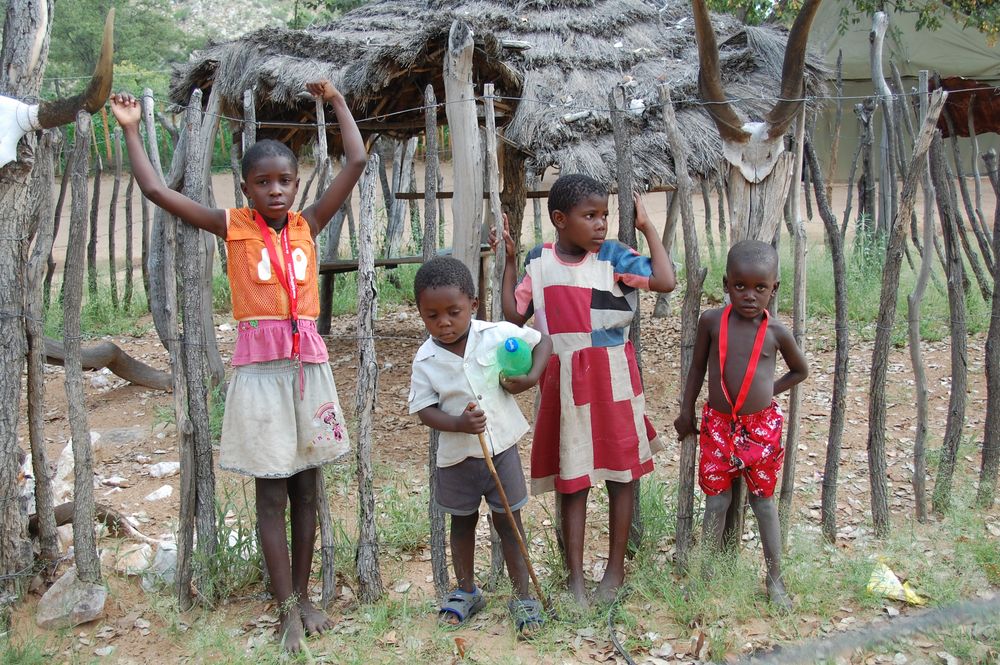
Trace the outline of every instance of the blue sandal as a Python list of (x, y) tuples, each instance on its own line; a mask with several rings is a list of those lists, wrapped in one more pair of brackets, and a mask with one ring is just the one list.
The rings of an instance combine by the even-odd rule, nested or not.
[(529, 637), (545, 624), (546, 618), (541, 603), (535, 599), (513, 599), (508, 602), (508, 609), (514, 620), (518, 634), (525, 637)]
[[(444, 604), (439, 611), (439, 622), (448, 626), (459, 626), (463, 624), (485, 606), (485, 599), (480, 589), (476, 587), (471, 593), (457, 588), (449, 594)], [(458, 618), (458, 624), (453, 624), (447, 620), (449, 614)]]

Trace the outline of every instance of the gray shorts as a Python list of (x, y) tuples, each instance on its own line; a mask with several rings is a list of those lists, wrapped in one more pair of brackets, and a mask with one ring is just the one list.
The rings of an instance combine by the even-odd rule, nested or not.
[[(478, 512), (483, 496), (492, 511), (503, 514), (504, 509), (499, 492), (484, 458), (468, 457), (457, 464), (437, 469), (436, 503), (444, 512), (459, 516), (467, 516)], [(527, 503), (528, 497), (523, 471), (516, 446), (512, 446), (492, 459), (512, 510), (517, 511)]]

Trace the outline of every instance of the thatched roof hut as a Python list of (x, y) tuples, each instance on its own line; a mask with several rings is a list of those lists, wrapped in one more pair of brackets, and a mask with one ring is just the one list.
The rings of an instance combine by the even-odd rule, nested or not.
[[(657, 84), (670, 83), (680, 124), (693, 149), (687, 160), (691, 170), (714, 177), (721, 154), (720, 140), (709, 116), (696, 104), (698, 61), (689, 3), (677, 3), (660, 10), (639, 0), (438, 0), (375, 0), (348, 13), (329, 25), (305, 30), (266, 28), (198, 52), (174, 74), (170, 96), (175, 103), (185, 103), (193, 87), (217, 88), (224, 115), (241, 116), (243, 90), (256, 89), (258, 135), (282, 139), (297, 149), (315, 136), (310, 127), (271, 126), (267, 123), (314, 122), (314, 103), (301, 95), (306, 82), (325, 75), (343, 91), (363, 131), (404, 137), (423, 133), (423, 88), (433, 83), (439, 102), (444, 100), (442, 61), (452, 21), (459, 19), (471, 26), (476, 44), (473, 78), (479, 92), (487, 81), (496, 85), (498, 124), (504, 127), (504, 142), (518, 151), (528, 169), (538, 170), (555, 165), (565, 171), (586, 172), (609, 184), (614, 181), (614, 152), (608, 109), (608, 91), (625, 82), (628, 98), (643, 100), (644, 111), (628, 116), (633, 124), (636, 179), (651, 185), (673, 182), (673, 164), (657, 104)], [(757, 119), (770, 108), (779, 85), (786, 32), (778, 27), (745, 27), (729, 16), (715, 17), (725, 88), (741, 110)], [(820, 92), (825, 75), (820, 59), (810, 58), (806, 74), (807, 91)], [(590, 113), (567, 123), (566, 116)], [(439, 121), (446, 122), (443, 108), (439, 106)]]

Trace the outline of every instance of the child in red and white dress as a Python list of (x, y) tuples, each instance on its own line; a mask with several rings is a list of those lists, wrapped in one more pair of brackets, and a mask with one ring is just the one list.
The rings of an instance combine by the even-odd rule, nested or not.
[(515, 288), (516, 270), (513, 240), (504, 232), (507, 248), (503, 290), (504, 317), (520, 326), (533, 315), (536, 328), (552, 338), (553, 355), (539, 383), (541, 396), (533, 438), (530, 470), (532, 494), (558, 491), (569, 588), (580, 605), (587, 605), (582, 563), (587, 500), (590, 487), (603, 482), (608, 489), (610, 506), (608, 566), (596, 592), (601, 601), (613, 600), (624, 581), (624, 558), (635, 496), (635, 480), (653, 470), (652, 454), (662, 447), (646, 415), (642, 382), (628, 332), (638, 300), (638, 289), (667, 292), (675, 287), (674, 271), (655, 229), (637, 195), (635, 229), (645, 236), (650, 250), (649, 258), (616, 241), (605, 238), (608, 226), (608, 191), (597, 181), (584, 175), (565, 175), (553, 183), (548, 200), (550, 218), (556, 229), (557, 241), (534, 247), (525, 258), (525, 274)]

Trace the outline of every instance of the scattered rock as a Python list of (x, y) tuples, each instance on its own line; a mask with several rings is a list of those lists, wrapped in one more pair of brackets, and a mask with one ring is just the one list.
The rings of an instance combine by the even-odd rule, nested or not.
[(118, 488), (128, 487), (129, 483), (127, 478), (120, 476), (116, 475), (102, 480), (102, 484), (106, 486)]
[(164, 478), (179, 474), (180, 463), (175, 461), (164, 461), (149, 466), (148, 471), (149, 475), (154, 478)]
[(100, 657), (104, 657), (112, 655), (116, 647), (108, 645), (94, 650), (94, 654)]
[(37, 624), (43, 629), (57, 629), (68, 628), (94, 620), (102, 615), (107, 596), (107, 590), (103, 585), (84, 582), (78, 579), (76, 569), (74, 565), (43, 595), (39, 602), (36, 617)]
[(147, 436), (147, 431), (145, 427), (139, 426), (115, 428), (102, 431), (100, 435), (103, 440), (103, 445), (124, 446), (131, 446), (145, 440)]
[(173, 492), (173, 487), (169, 485), (165, 485), (145, 496), (143, 500), (152, 502), (164, 499), (170, 497)]
[(154, 558), (153, 548), (147, 543), (136, 543), (112, 550), (107, 549), (102, 552), (102, 563), (104, 563), (106, 554), (110, 556), (114, 569), (119, 573), (125, 575), (137, 575), (149, 568)]
[[(174, 584), (177, 564), (177, 549), (174, 543), (161, 542), (157, 549), (151, 565), (141, 575), (141, 587), (148, 592)], [(135, 627), (139, 628), (139, 621), (145, 620), (138, 620)], [(148, 621), (146, 626), (148, 630)]]
[(394, 592), (401, 594), (405, 593), (411, 588), (412, 584), (407, 581), (402, 581), (393, 588)]
[(905, 665), (908, 663), (908, 659), (906, 655), (900, 652), (894, 654), (892, 661), (893, 665)]

